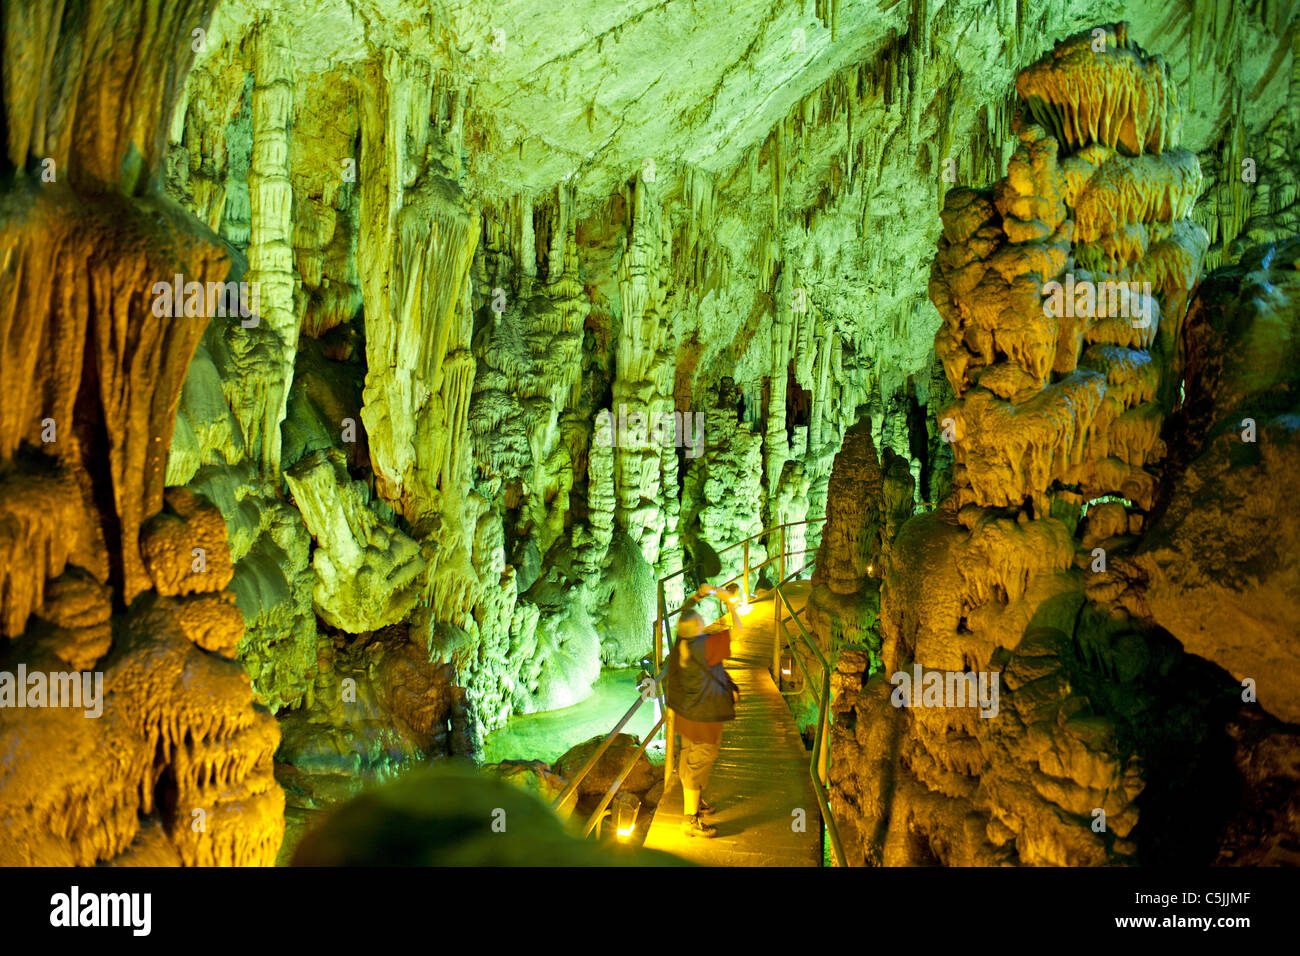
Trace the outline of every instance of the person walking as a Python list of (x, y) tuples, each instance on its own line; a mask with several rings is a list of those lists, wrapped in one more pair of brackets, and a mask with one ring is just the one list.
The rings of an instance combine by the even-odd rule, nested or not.
[[(700, 587), (687, 609), (682, 612), (676, 628), (676, 642), (670, 656), (666, 701), (675, 718), (676, 731), (680, 735), (679, 772), (683, 793), (683, 833), (690, 837), (716, 837), (717, 829), (702, 820), (714, 810), (702, 797), (719, 752), (724, 721), (734, 720), (740, 690), (725, 669), (724, 661), (730, 655), (730, 633), (743, 627), (738, 613), (739, 591), (735, 585), (721, 590), (706, 584)], [(709, 631), (694, 604), (711, 594), (727, 604), (733, 627)]]

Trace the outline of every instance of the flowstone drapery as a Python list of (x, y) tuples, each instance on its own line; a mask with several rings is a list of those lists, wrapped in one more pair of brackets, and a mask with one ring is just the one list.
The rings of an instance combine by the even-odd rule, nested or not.
[[(159, 288), (178, 274), (197, 284), (239, 279), (231, 257), (211, 231), (158, 193), (167, 130), (192, 56), (186, 39), (193, 24), (207, 24), (201, 3), (167, 5), (87, 3), (65, 17), (51, 6), (6, 5), (4, 39), (7, 187), (0, 199), (0, 246), (7, 279), (0, 288), (1, 377), (13, 392), (2, 413), (4, 591), (0, 671), (37, 678), (4, 694), (0, 731), (11, 759), (0, 774), (0, 819), (15, 838), (0, 849), (0, 864), (64, 865), (118, 862), (254, 865), (271, 863), (283, 836), (283, 795), (270, 767), (280, 730), (268, 711), (255, 705), (247, 674), (232, 658), (245, 626), (228, 587), (233, 573), (221, 514), (185, 490), (164, 492), (166, 459), (188, 366), (205, 322), (158, 305)], [(61, 697), (74, 686), (92, 691), (71, 701)]]
[[(951, 493), (936, 511), (911, 518), (871, 554), (880, 564), (880, 662), (846, 651), (837, 661), (832, 801), (854, 860), (887, 864), (1078, 864), (1215, 858), (1216, 854), (1268, 856), (1284, 839), (1275, 817), (1247, 838), (1248, 824), (1222, 844), (1232, 801), (1220, 783), (1229, 766), (1202, 743), (1232, 727), (1256, 726), (1261, 715), (1212, 668), (1182, 652), (1145, 599), (1132, 551), (1171, 489), (1161, 426), (1180, 402), (1185, 313), (1209, 242), (1190, 216), (1201, 178), (1195, 155), (1177, 145), (1182, 110), (1165, 62), (1134, 44), (1126, 24), (1112, 24), (1075, 35), (1019, 74), (1018, 145), (1002, 178), (990, 189), (953, 188), (945, 198), (942, 236), (931, 274), (930, 295), (944, 320), (935, 345), (956, 398), (937, 418), (955, 462)], [(903, 677), (977, 678), (1000, 692), (988, 699), (900, 698)], [(859, 546), (833, 522), (825, 581), (855, 560)], [(1194, 827), (1172, 796), (1189, 788), (1203, 794), (1207, 819)], [(843, 631), (856, 621), (856, 604), (822, 626)], [(1250, 731), (1285, 749), (1295, 741), (1275, 729)], [(1276, 785), (1255, 766), (1246, 775), (1252, 788)], [(880, 526), (863, 515), (859, 536)]]
[[(701, 0), (632, 11), (611, 0), (579, 0), (563, 21), (539, 4), (314, 1), (310, 17), (285, 0), (4, 4), (5, 153), (0, 162), (0, 372), (12, 395), (0, 409), (0, 667), (101, 668), (112, 690), (103, 720), (57, 730), (54, 716), (20, 721), (26, 753), (67, 730), (84, 778), (31, 761), (0, 769), (0, 811), (33, 836), (26, 861), (271, 862), (284, 820), (270, 766), (285, 784), (294, 831), (337, 798), (431, 757), (477, 754), (481, 737), (521, 714), (582, 702), (605, 667), (633, 666), (649, 651), (661, 577), (670, 610), (695, 586), (693, 557), (775, 524), (829, 517), (788, 531), (787, 548), (821, 555), (809, 616), (829, 650), (842, 638), (867, 649), (839, 658), (842, 728), (869, 711), (872, 667), (1000, 667), (1026, 726), (1006, 734), (975, 811), (993, 817), (987, 843), (947, 841), (943, 794), (970, 784), (931, 752), (972, 747), (935, 721), (913, 735), (896, 818), (918, 821), (863, 847), (863, 859), (1117, 860), (1145, 853), (1128, 795), (1160, 803), (1181, 779), (1150, 769), (1184, 743), (1124, 736), (1158, 705), (1132, 716), (1133, 685), (1174, 674), (1210, 694), (1217, 678), (1169, 650), (1162, 628), (1243, 680), (1259, 669), (1290, 674), (1290, 648), (1266, 634), (1291, 618), (1250, 616), (1288, 590), (1289, 570), (1263, 530), (1287, 523), (1260, 505), (1252, 514), (1252, 573), (1239, 578), (1195, 551), (1197, 482), (1236, 469), (1229, 417), (1256, 418), (1259, 480), (1286, 487), (1286, 410), (1268, 405), (1285, 377), (1260, 387), (1210, 360), (1243, 328), (1266, 342), (1286, 339), (1247, 304), (1287, 285), (1285, 267), (1248, 247), (1275, 242), (1295, 225), (1300, 69), (1284, 3), (1134, 1), (1134, 32), (1163, 41), (1164, 62), (1139, 52), (1120, 25), (1063, 45), (1020, 77), (1021, 124), (1008, 88), (1041, 36), (1068, 36), (1101, 15), (1096, 3), (786, 4)], [(1284, 734), (1265, 719), (1235, 723), (1238, 763), (1259, 793)], [(1028, 709), (1046, 680), (1082, 688), (1109, 667), (1121, 688), (1068, 696), (1049, 748)], [(1180, 605), (1234, 608), (1244, 640), (1220, 648)], [(1248, 254), (1250, 279), (1230, 271), (1180, 327), (1201, 266), (1232, 268)], [(1101, 793), (1116, 795), (1104, 841), (1067, 830)], [(875, 784), (839, 780), (837, 795), (873, 826)], [(220, 310), (182, 293), (189, 281), (239, 292)], [(1047, 782), (1035, 798), (1025, 766), (1042, 748)], [(1250, 483), (1232, 478), (1222, 500), (1245, 509)], [(177, 681), (158, 689), (141, 668), (146, 657)], [(72, 816), (79, 800), (108, 821), (96, 829)], [(156, 290), (180, 276), (182, 294), (161, 308)], [(1241, 819), (1238, 832), (1281, 832), (1276, 822)], [(212, 697), (205, 725), (185, 687)], [(1106, 282), (1138, 284), (1111, 307)], [(215, 826), (181, 833), (199, 809)], [(116, 748), (124, 769), (96, 762)]]

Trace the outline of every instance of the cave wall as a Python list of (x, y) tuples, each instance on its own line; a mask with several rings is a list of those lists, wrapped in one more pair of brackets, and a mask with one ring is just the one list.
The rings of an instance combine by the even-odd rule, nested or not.
[(193, 57), (187, 40), (192, 24), (206, 24), (204, 4), (82, 3), (66, 9), (6, 3), (3, 11), (6, 161), (1, 234), (5, 277), (0, 309), (5, 344), (0, 375), (10, 390), (3, 447), (3, 629), (0, 727), (6, 756), (0, 770), (0, 817), (11, 835), (0, 854), (3, 864), (87, 865), (97, 863), (265, 864), (274, 859), (283, 831), (283, 794), (271, 773), (280, 730), (234, 657), (245, 623), (229, 586), (232, 573), (222, 513), (184, 489), (165, 489), (165, 468), (183, 382), (206, 323), (156, 308), (159, 289), (178, 273), (201, 283), (238, 278), (239, 264), (204, 223), (169, 200), (160, 187), (168, 127)]
[[(756, 17), (753, 42), (740, 60), (730, 40), (683, 27), (676, 9), (652, 10), (623, 22), (597, 2), (573, 11), (574, 40), (556, 49), (528, 6), (457, 5), (417, 15), (423, 29), (403, 32), (398, 17), (327, 2), (304, 28), (271, 3), (234, 0), (219, 7), (171, 133), (169, 188), (242, 251), (269, 286), (266, 355), (217, 369), (250, 456), (266, 471), (280, 447), (342, 450), (354, 475), (374, 488), (368, 507), (421, 547), (414, 636), (446, 659), (448, 627), (466, 635), (460, 680), (472, 687), (488, 728), (545, 691), (532, 629), (551, 629), (545, 647), (577, 640), (591, 653), (589, 628), (563, 625), (571, 599), (599, 612), (589, 586), (608, 578), (610, 536), (626, 533), (658, 576), (677, 570), (697, 537), (722, 545), (771, 523), (824, 513), (831, 461), (849, 424), (868, 414), (879, 441), (907, 460), (918, 501), (936, 502), (952, 449), (925, 408), (949, 397), (932, 352), (937, 319), (921, 293), (936, 233), (916, 210), (939, 210), (953, 184), (997, 174), (1010, 155), (1011, 68), (1037, 55), (1025, 37), (1078, 29), (1094, 11), (1044, 12), (1004, 3), (991, 18), (973, 5), (915, 3), (890, 10)], [(1211, 165), (1196, 214), (1217, 251), (1242, 234), (1256, 193), (1221, 201), (1225, 143), (1279, 127), (1278, 115), (1230, 110), (1223, 99), (1246, 89), (1273, 103), (1289, 81), (1287, 38), (1268, 35), (1287, 12), (1151, 5), (1123, 11), (1140, 26), (1173, 18), (1185, 40), (1164, 50), (1173, 77), (1196, 93), (1183, 118), (1193, 149)], [(285, 579), (294, 612), (265, 610), (245, 653), (289, 685), (266, 694), (292, 707), (305, 698), (268, 646), (301, 657), (308, 643), (302, 568)], [(309, 422), (284, 353), (314, 339), (323, 346), (322, 394), (341, 360), (361, 379), (360, 393), (318, 397)], [(1259, 160), (1270, 172), (1269, 228), (1280, 228), (1293, 201), (1279, 155)], [(701, 417), (701, 448), (673, 448), (672, 413)], [(669, 82), (653, 68), (671, 53), (699, 68)], [(1229, 20), (1235, 60), (1205, 37)], [(527, 593), (561, 586), (580, 598)]]
[[(830, 647), (856, 640), (837, 660), (832, 792), (851, 860), (882, 865), (1090, 865), (1120, 863), (1294, 862), (1295, 804), (1286, 798), (1268, 810), (1269, 795), (1294, 787), (1296, 661), (1293, 536), (1279, 465), (1292, 445), (1295, 313), (1290, 296), (1295, 241), (1254, 250), (1198, 285), (1210, 238), (1191, 215), (1202, 177), (1196, 155), (1179, 145), (1184, 111), (1166, 60), (1143, 50), (1126, 23), (1081, 31), (1017, 74), (1017, 147), (994, 185), (948, 192), (929, 293), (943, 320), (934, 345), (956, 397), (936, 415), (953, 455), (952, 490), (936, 510), (912, 516), (890, 533), (880, 464), (870, 444), (844, 445), (831, 481), (861, 485), (870, 500), (850, 512), (832, 510), (811, 615)], [(1245, 415), (1258, 415), (1263, 438), (1240, 429)], [(1125, 283), (1130, 299), (1101, 294), (1107, 283)], [(882, 568), (876, 585), (861, 566)]]
[[(1062, 394), (1042, 356), (1071, 352), (1022, 328), (959, 358), (966, 338), (928, 297), (936, 242), (966, 244), (971, 184), (995, 181), (1011, 162), (1032, 184), (1016, 202), (1052, 199), (1049, 221), (1058, 226), (1080, 171), (1061, 173), (1038, 143), (1015, 142), (1013, 80), (1051, 38), (1122, 16), (1164, 56), (1166, 85), (1181, 90), (1182, 180), (1173, 246), (1212, 269), (1294, 229), (1297, 79), (1293, 4), (1080, 2), (1064, 9), (1004, 1), (770, 8), (758, 3), (568, 4), (564, 31), (535, 3), (317, 2), (309, 18), (279, 0), (154, 5), (83, 0), (51, 13), (5, 2), (5, 374), (21, 398), (5, 405), (0, 507), (6, 511), (3, 620), (11, 661), (36, 661), (46, 645), (71, 667), (134, 658), (137, 615), (174, 613), (186, 654), (225, 675), (231, 654), (249, 681), (221, 697), (233, 716), (204, 740), (257, 730), (256, 762), (228, 770), (260, 796), (236, 851), (185, 849), (177, 818), (154, 811), (151, 793), (178, 773), (166, 746), (123, 783), (113, 840), (43, 824), (87, 861), (114, 858), (139, 833), (163, 834), (184, 858), (268, 862), (278, 838), (270, 753), (297, 806), (315, 807), (356, 780), (448, 753), (474, 754), (478, 737), (516, 714), (560, 707), (586, 697), (602, 665), (633, 664), (648, 648), (656, 579), (689, 564), (697, 541), (720, 547), (771, 524), (828, 514), (790, 544), (817, 553), (823, 629), (866, 647), (845, 688), (900, 648), (880, 631), (904, 612), (888, 596), (891, 549), (931, 548), (900, 526), (915, 509), (972, 555), (1022, 554), (1004, 572), (1017, 580), (1071, 575), (1073, 522), (1034, 532), (1003, 516), (957, 523), (942, 501), (1005, 509), (1025, 490), (1049, 511), (1041, 468), (1057, 465), (1051, 409), (1040, 410), (1028, 476), (984, 462), (1004, 450), (945, 440), (940, 408), (977, 409), (964, 375), (1004, 402), (1025, 391)], [(1097, 344), (1155, 348), (1162, 377), (1076, 355), (1103, 415), (1086, 443), (1094, 472), (1110, 441), (1129, 475), (1159, 463), (1186, 298), (1163, 286), (1158, 341)], [(155, 321), (153, 283), (185, 279), (247, 283), (249, 308)], [(1110, 223), (1081, 244), (1063, 236), (1042, 244), (1118, 271), (1134, 244)], [(871, 477), (835, 483), (831, 466), (854, 425), (856, 456), (884, 462)], [(206, 549), (202, 586), (185, 570), (191, 524), (211, 538), (214, 507), (226, 525)], [(1016, 625), (991, 603), (983, 638), (951, 644), (985, 656)], [(865, 548), (856, 520), (880, 526), (866, 578), (857, 557), (830, 569), (838, 548)], [(951, 584), (986, 599), (1020, 587), (991, 571)], [(1157, 510), (1155, 478), (1135, 478), (1148, 501), (1109, 471), (1094, 481)], [(946, 605), (930, 627), (958, 630), (962, 615), (927, 591), (915, 600)], [(1195, 263), (1160, 259), (1157, 279), (1187, 278)], [(0, 800), (25, 807), (26, 764)], [(153, 723), (133, 718), (139, 748), (153, 740)], [(882, 487), (884, 505), (845, 502)], [(670, 608), (693, 581), (669, 585)], [(1254, 183), (1234, 174), (1253, 158)], [(285, 741), (264, 726), (277, 714)]]

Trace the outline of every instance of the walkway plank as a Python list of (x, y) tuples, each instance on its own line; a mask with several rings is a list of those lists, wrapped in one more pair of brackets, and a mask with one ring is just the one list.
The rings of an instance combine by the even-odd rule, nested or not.
[[(725, 664), (741, 690), (736, 719), (724, 727), (720, 754), (704, 797), (717, 808), (709, 822), (719, 830), (714, 839), (685, 836), (682, 832), (682, 793), (676, 774), (656, 810), (644, 846), (669, 852), (696, 863), (714, 866), (821, 866), (821, 816), (809, 772), (811, 753), (805, 748), (787, 704), (771, 678), (773, 599), (755, 599), (741, 635), (733, 634), (732, 655)], [(800, 581), (785, 589), (794, 607), (802, 607), (810, 586)]]

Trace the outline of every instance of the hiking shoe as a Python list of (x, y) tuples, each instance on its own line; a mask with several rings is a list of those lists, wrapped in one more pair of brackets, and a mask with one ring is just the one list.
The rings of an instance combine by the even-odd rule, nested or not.
[(696, 814), (685, 818), (682, 824), (682, 830), (683, 834), (689, 837), (698, 837), (711, 838), (716, 836), (717, 832), (716, 828), (705, 824), (701, 819), (700, 814)]

